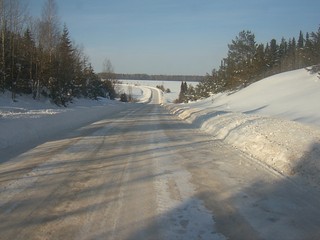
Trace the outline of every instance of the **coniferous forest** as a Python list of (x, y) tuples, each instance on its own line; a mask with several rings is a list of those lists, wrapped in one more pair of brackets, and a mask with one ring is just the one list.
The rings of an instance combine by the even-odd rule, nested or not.
[(297, 38), (293, 37), (289, 39), (282, 38), (280, 41), (273, 39), (269, 42), (265, 44), (256, 44), (255, 35), (250, 31), (241, 31), (237, 37), (228, 45), (228, 50), (227, 57), (222, 60), (219, 69), (213, 69), (212, 73), (207, 75), (196, 87), (182, 85), (178, 102), (186, 102), (208, 97), (214, 93), (239, 89), (247, 86), (254, 82), (258, 81), (269, 76), (283, 72), (307, 67), (311, 67), (310, 71), (320, 72), (320, 26), (318, 31), (304, 34), (301, 30)]
[(107, 79), (103, 81), (96, 75), (87, 57), (84, 53), (82, 47), (77, 46), (71, 39), (67, 26), (61, 24), (58, 16), (56, 4), (54, 0), (47, 0), (42, 9), (42, 15), (38, 20), (27, 14), (27, 7), (24, 1), (16, 0), (0, 0), (0, 92), (7, 90), (12, 91), (12, 100), (15, 100), (17, 94), (32, 94), (34, 99), (38, 99), (43, 96), (50, 98), (56, 105), (65, 106), (76, 97), (84, 97), (95, 99), (100, 96), (114, 98), (115, 92), (111, 79)]

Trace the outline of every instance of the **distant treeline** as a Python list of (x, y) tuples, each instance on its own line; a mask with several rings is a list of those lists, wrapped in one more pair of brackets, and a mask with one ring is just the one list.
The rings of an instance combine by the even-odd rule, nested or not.
[[(198, 82), (204, 79), (204, 76), (192, 75), (157, 75), (139, 74), (116, 74), (116, 78), (120, 80), (120, 79), (127, 80), (151, 80), (170, 81), (175, 81), (194, 82)], [(103, 76), (103, 72), (99, 75), (102, 77)]]

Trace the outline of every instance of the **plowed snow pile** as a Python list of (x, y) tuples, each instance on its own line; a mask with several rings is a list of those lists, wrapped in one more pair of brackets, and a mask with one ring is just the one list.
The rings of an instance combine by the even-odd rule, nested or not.
[(211, 98), (193, 103), (176, 105), (166, 105), (171, 112), (176, 114), (181, 118), (193, 124), (203, 130), (213, 135), (216, 139), (220, 139), (259, 160), (280, 173), (299, 179), (315, 186), (320, 186), (320, 80), (316, 74), (312, 74), (305, 69), (301, 69), (276, 75), (257, 82), (237, 92), (213, 95)]

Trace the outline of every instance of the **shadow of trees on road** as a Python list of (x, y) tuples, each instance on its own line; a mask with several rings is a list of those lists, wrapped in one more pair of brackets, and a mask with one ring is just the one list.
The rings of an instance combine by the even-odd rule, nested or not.
[[(154, 218), (145, 229), (141, 229), (128, 239), (133, 240), (145, 235), (147, 239), (155, 239), (152, 229), (160, 229), (164, 234), (161, 239), (198, 239), (187, 231), (184, 224), (189, 221), (178, 222), (181, 209), (188, 211), (186, 206), (192, 204), (193, 199), (197, 199), (203, 202), (206, 209), (212, 213), (214, 221), (203, 220), (207, 225), (207, 231), (212, 233), (201, 239), (220, 239), (222, 235), (229, 239), (245, 239), (299, 240), (303, 239), (316, 240), (320, 238), (320, 200), (319, 184), (316, 189), (310, 185), (308, 171), (313, 168), (310, 176), (317, 177), (318, 172), (315, 166), (319, 163), (319, 154), (320, 144), (315, 143), (298, 162), (294, 176), (286, 177), (268, 170), (268, 168), (261, 168), (261, 163), (257, 164), (256, 160), (241, 158), (243, 164), (239, 165), (239, 158), (233, 156), (238, 152), (228, 153), (224, 159), (217, 158), (213, 155), (185, 165), (192, 174), (192, 182), (196, 185), (197, 192), (192, 198), (182, 201), (176, 208), (164, 213), (163, 221)], [(188, 228), (193, 229), (194, 233), (201, 229), (198, 224), (188, 222)], [(189, 211), (189, 217), (194, 219), (193, 213)], [(225, 167), (233, 165), (233, 169)], [(167, 238), (163, 236), (172, 236)]]
[[(41, 162), (27, 163), (17, 168), (2, 168), (0, 172), (0, 184), (17, 181), (22, 177), (24, 182), (2, 189), (0, 200), (0, 231), (2, 236), (9, 237), (21, 236), (38, 237), (44, 236), (49, 239), (75, 239), (84, 226), (98, 230), (89, 233), (90, 239), (107, 239), (114, 234), (106, 214), (118, 205), (121, 197), (131, 197), (128, 191), (121, 196), (119, 192), (123, 185), (132, 191), (137, 191), (141, 182), (153, 182), (162, 174), (169, 174), (174, 178), (180, 177), (168, 168), (164, 173), (153, 173), (150, 157), (154, 152), (159, 159), (175, 159), (174, 152), (182, 156), (181, 167), (187, 170), (193, 176), (190, 180), (194, 187), (194, 195), (176, 201), (175, 207), (163, 211), (153, 218), (144, 219), (148, 224), (131, 233), (127, 240), (142, 239), (225, 239), (264, 239), (281, 240), (320, 239), (320, 198), (319, 189), (312, 187), (310, 183), (319, 187), (319, 178), (320, 144), (315, 142), (293, 168), (294, 175), (289, 178), (276, 174), (261, 164), (219, 141), (212, 140), (212, 136), (198, 131), (196, 127), (163, 114), (158, 120), (151, 118), (147, 120), (137, 115), (132, 115), (107, 131), (103, 130), (105, 126), (103, 122), (91, 125), (80, 130), (88, 135), (80, 140), (75, 136), (57, 139), (39, 147), (37, 155), (31, 153), (25, 157), (53, 158), (50, 152), (60, 153), (59, 157), (44, 163), (35, 171), (31, 171)], [(125, 171), (142, 173), (129, 180), (122, 181)], [(151, 133), (153, 138), (151, 146), (145, 148)], [(6, 200), (4, 196), (9, 195), (12, 190), (15, 198)], [(87, 147), (98, 150), (89, 154)], [(166, 130), (166, 135), (157, 134)], [(123, 225), (120, 232), (129, 226)], [(124, 148), (132, 148), (133, 152), (128, 151)], [(200, 125), (203, 119), (198, 119)]]

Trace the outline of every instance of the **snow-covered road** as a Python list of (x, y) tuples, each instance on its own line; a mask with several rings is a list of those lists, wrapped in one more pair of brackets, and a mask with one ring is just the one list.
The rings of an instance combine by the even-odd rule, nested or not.
[(175, 161), (183, 157), (177, 152), (184, 151), (183, 145), (189, 145), (178, 139), (168, 138), (165, 132), (166, 128), (179, 125), (177, 120), (175, 120), (158, 105), (128, 104), (126, 109), (111, 118), (106, 118), (69, 133), (65, 136), (45, 143), (13, 159), (2, 164), (0, 175), (0, 207), (1, 211), (0, 220), (1, 239), (149, 239), (196, 238), (200, 235), (204, 238), (223, 239), (221, 235), (215, 232), (211, 214), (203, 205), (201, 200), (193, 196), (194, 192), (190, 173)]
[[(262, 164), (210, 135), (201, 131), (197, 127), (169, 114), (166, 109), (157, 104), (126, 104), (109, 116), (101, 116), (100, 120), (58, 136), (7, 161), (1, 163), (0, 174), (0, 239), (291, 239), (317, 239), (320, 235), (320, 212), (319, 193), (314, 189), (303, 188)], [(152, 90), (153, 102), (158, 103), (158, 91)]]

